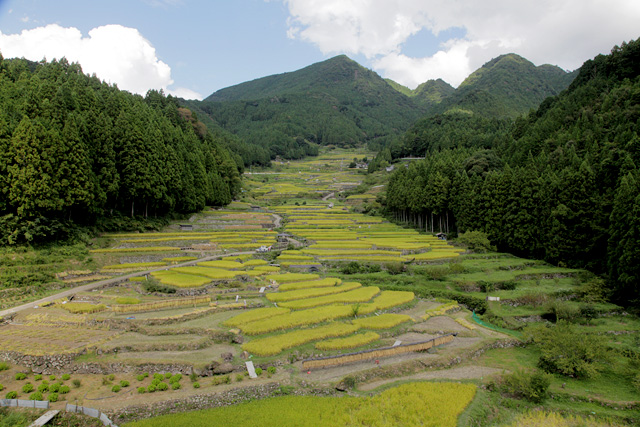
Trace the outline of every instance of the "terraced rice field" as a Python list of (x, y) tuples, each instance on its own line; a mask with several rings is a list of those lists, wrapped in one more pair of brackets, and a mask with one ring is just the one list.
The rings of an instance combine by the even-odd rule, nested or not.
[[(412, 292), (382, 291), (376, 286), (363, 286), (356, 282), (344, 282), (330, 278), (320, 279), (313, 275), (299, 275), (298, 279), (307, 279), (297, 282), (288, 282), (277, 292), (267, 294), (267, 299), (274, 303), (273, 307), (262, 308), (242, 313), (226, 321), (225, 325), (239, 328), (244, 334), (252, 336), (252, 340), (243, 345), (243, 349), (259, 356), (274, 356), (287, 349), (333, 337), (345, 337), (343, 341), (330, 343), (323, 348), (336, 350), (357, 347), (372, 343), (380, 337), (376, 334), (367, 333), (366, 329), (389, 329), (412, 319), (407, 315), (381, 314), (384, 310), (410, 303), (415, 298)], [(277, 282), (279, 275), (269, 276)], [(375, 313), (374, 317), (361, 317)], [(279, 331), (285, 332), (275, 335), (270, 334)], [(360, 330), (365, 333), (353, 335)]]

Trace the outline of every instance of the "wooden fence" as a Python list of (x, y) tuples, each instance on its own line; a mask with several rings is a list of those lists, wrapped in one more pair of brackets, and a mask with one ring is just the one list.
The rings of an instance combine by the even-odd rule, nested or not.
[(445, 335), (426, 341), (376, 349), (359, 352), (321, 358), (307, 359), (302, 362), (303, 369), (307, 370), (341, 365), (373, 359), (378, 359), (412, 352), (425, 351), (433, 347), (452, 342), (457, 333)]

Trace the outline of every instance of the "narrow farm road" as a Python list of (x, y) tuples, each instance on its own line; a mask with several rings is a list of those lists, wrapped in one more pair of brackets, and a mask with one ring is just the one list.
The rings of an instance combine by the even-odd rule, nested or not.
[(274, 228), (278, 228), (281, 226), (282, 218), (281, 216), (271, 213), (273, 214), (271, 214), (274, 219)]
[(186, 262), (132, 273), (110, 279), (101, 280), (85, 285), (80, 286), (65, 290), (56, 294), (25, 304), (0, 311), (0, 318), (26, 309), (33, 308), (46, 302), (51, 302), (57, 299), (68, 297), (79, 292), (89, 291), (102, 286), (119, 283), (134, 277), (146, 275), (152, 272), (166, 270), (177, 267), (192, 266), (200, 262), (212, 260), (217, 258), (254, 253), (252, 250), (248, 252), (238, 252), (214, 255), (209, 256)]

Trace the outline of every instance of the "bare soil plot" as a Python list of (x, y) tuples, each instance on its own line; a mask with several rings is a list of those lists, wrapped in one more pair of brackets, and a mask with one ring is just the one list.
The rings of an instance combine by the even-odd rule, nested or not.
[(177, 351), (146, 351), (104, 355), (93, 361), (98, 363), (102, 363), (118, 362), (127, 364), (156, 363), (165, 363), (169, 364), (173, 363), (184, 364), (188, 364), (196, 366), (203, 366), (208, 364), (215, 360), (220, 361), (222, 353), (231, 353), (235, 355), (239, 352), (235, 346), (224, 344), (218, 344), (199, 350)]
[(104, 344), (100, 345), (99, 348), (108, 351), (114, 349), (129, 351), (149, 351), (157, 349), (169, 349), (194, 348), (209, 343), (209, 338), (193, 334), (181, 334), (156, 336), (146, 335), (135, 332), (126, 332)]
[(0, 327), (0, 348), (6, 351), (14, 351), (32, 355), (79, 352), (81, 350), (90, 346), (96, 346), (108, 340), (116, 337), (121, 332), (102, 329), (96, 329), (85, 327), (66, 326), (56, 327), (37, 325), (23, 325), (11, 324)]

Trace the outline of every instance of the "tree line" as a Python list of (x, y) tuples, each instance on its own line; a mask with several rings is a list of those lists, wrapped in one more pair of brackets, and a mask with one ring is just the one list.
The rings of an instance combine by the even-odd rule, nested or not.
[(93, 226), (116, 215), (154, 217), (200, 210), (206, 205), (226, 205), (240, 188), (239, 168), (233, 155), (188, 110), (179, 106), (176, 99), (157, 91), (149, 91), (145, 97), (131, 94), (83, 73), (79, 65), (65, 60), (34, 63), (22, 59), (6, 60), (0, 57), (0, 245), (59, 239), (76, 225)]
[(426, 230), (459, 233), (472, 230), (484, 231), (500, 249), (524, 256), (544, 259), (555, 264), (584, 268), (605, 275), (617, 300), (628, 304), (640, 300), (640, 132), (640, 39), (614, 47), (610, 55), (601, 55), (585, 63), (569, 88), (557, 96), (546, 99), (538, 109), (518, 118), (507, 127), (494, 121), (469, 117), (431, 117), (418, 122), (389, 152), (380, 154), (380, 159), (408, 154), (426, 156), (425, 160), (397, 168), (388, 185), (385, 202), (388, 214)]

